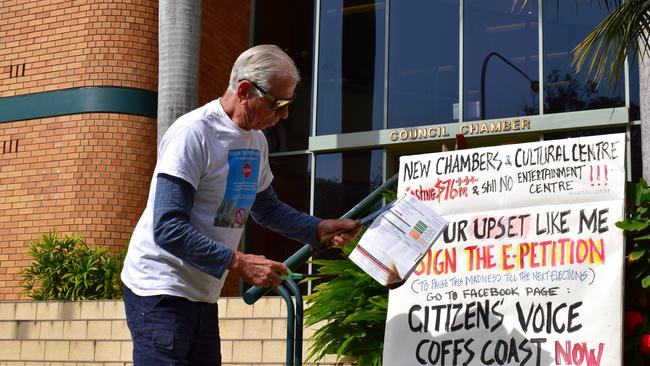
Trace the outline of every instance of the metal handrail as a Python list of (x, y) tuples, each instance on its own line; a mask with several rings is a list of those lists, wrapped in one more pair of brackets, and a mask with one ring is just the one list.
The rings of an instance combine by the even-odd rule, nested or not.
[[(287, 259), (284, 263), (290, 271), (292, 271), (307, 261), (311, 255), (312, 251), (311, 246), (305, 244), (304, 246)], [(243, 299), (246, 304), (253, 305), (260, 298), (265, 295), (273, 289), (271, 288), (267, 288), (255, 286), (247, 290), (243, 295)]]
[[(288, 309), (287, 322), (287, 358), (286, 362), (287, 366), (302, 366), (302, 341), (303, 319), (303, 302), (301, 293), (299, 287), (291, 278), (287, 278), (284, 284), (274, 290), (282, 296), (287, 304)], [(382, 194), (389, 188), (396, 186), (398, 178), (397, 174), (390, 178), (383, 184), (372, 192), (346, 213), (340, 218), (346, 218), (353, 219), (358, 218), (373, 205), (383, 198)], [(288, 258), (284, 263), (291, 272), (303, 264), (314, 254), (310, 245), (305, 245)], [(245, 303), (252, 305), (263, 296), (274, 289), (255, 286), (252, 287), (243, 294), (243, 299)], [(289, 287), (295, 298), (295, 307), (290, 295), (284, 286)]]
[[(303, 327), (303, 299), (298, 285), (290, 278), (285, 280), (286, 284), (292, 291), (295, 297), (295, 326), (293, 342), (294, 344), (294, 362), (295, 366), (301, 366), (302, 362), (302, 349)], [(291, 340), (287, 337), (287, 349)], [(288, 352), (286, 356), (289, 356)]]
[(293, 357), (294, 353), (294, 347), (295, 341), (289, 342), (289, 340), (295, 340), (295, 335), (294, 333), (295, 327), (292, 325), (295, 324), (295, 315), (293, 302), (290, 295), (286, 289), (281, 285), (275, 289), (278, 294), (284, 299), (287, 305), (287, 330), (286, 334), (287, 340), (286, 354), (287, 366), (292, 366)]
[[(397, 183), (398, 175), (396, 174), (390, 178), (383, 184), (372, 192), (356, 205), (342, 216), (341, 218), (348, 218), (352, 219), (357, 218), (365, 211), (379, 200), (387, 189), (396, 185)], [(287, 259), (284, 263), (290, 271), (294, 271), (298, 267), (306, 262), (312, 254), (312, 247), (306, 244)], [(246, 303), (250, 305), (254, 304), (257, 300), (272, 290), (272, 288), (267, 288), (256, 286), (252, 287), (243, 294), (243, 298)]]

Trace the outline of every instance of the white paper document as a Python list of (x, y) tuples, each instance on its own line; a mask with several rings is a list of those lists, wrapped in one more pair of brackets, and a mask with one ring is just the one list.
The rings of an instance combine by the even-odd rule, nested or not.
[(363, 235), (358, 244), (349, 256), (351, 260), (378, 282), (387, 287), (404, 281), (416, 266), (423, 256), (446, 227), (447, 221), (412, 195), (406, 194), (395, 201), (390, 208), (377, 217)]

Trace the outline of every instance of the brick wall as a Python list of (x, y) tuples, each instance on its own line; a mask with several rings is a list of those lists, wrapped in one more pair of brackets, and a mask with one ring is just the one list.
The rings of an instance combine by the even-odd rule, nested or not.
[(5, 149), (0, 156), (0, 221), (0, 300), (17, 299), (20, 291), (18, 273), (29, 263), (27, 242), (38, 238), (44, 233), (54, 229), (63, 234), (81, 233), (89, 244), (102, 245), (118, 250), (127, 242), (146, 201), (151, 173), (155, 162), (155, 121), (149, 118), (114, 114), (93, 113), (0, 124), (0, 146), (17, 146), (17, 151)]
[[(19, 272), (28, 265), (27, 242), (37, 239), (45, 232), (54, 229), (63, 234), (81, 233), (89, 244), (108, 246), (116, 251), (126, 243), (146, 200), (148, 185), (155, 160), (155, 119), (120, 114), (91, 113), (14, 122), (0, 124), (0, 186), (4, 188), (0, 192), (0, 300), (20, 298)], [(157, 87), (157, 1), (149, 0), (40, 0), (5, 0), (0, 7), (0, 98), (84, 86), (108, 86), (129, 87), (155, 91)]]
[(84, 86), (118, 86), (157, 90), (157, 1), (149, 0), (39, 0), (4, 0), (0, 9), (0, 97), (10, 96)]
[[(108, 246), (117, 251), (128, 239), (145, 204), (155, 160), (156, 124), (155, 119), (112, 113), (88, 113), (5, 123), (0, 123), (0, 287), (0, 300), (20, 299), (19, 274), (29, 263), (27, 243), (53, 228), (62, 234), (81, 233), (89, 244)], [(5, 0), (0, 7), (0, 98), (71, 88), (90, 86), (129, 87), (157, 91), (157, 63), (158, 1), (152, 0)], [(225, 91), (231, 66), (237, 55), (248, 46), (250, 2), (237, 0), (203, 1), (199, 92), (201, 105), (217, 97)], [(238, 296), (239, 278), (228, 278), (223, 295)]]
[(202, 23), (199, 86), (199, 106), (221, 96), (227, 88), (232, 65), (239, 54), (249, 46), (250, 1), (234, 0), (213, 0), (202, 2)]

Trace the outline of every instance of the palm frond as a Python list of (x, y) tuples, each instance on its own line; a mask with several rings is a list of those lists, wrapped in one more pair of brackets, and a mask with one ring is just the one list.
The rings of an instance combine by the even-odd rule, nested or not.
[[(610, 86), (616, 86), (624, 68), (626, 59), (634, 60), (640, 53), (645, 59), (650, 51), (650, 0), (590, 0), (588, 4), (597, 4), (606, 9), (610, 13), (573, 49), (572, 63), (579, 72), (587, 64), (587, 76), (593, 76), (599, 83), (605, 75), (607, 75)], [(523, 7), (530, 1), (526, 0), (513, 0), (513, 7), (519, 4)], [(581, 1), (576, 0), (576, 8)]]
[(648, 37), (650, 30), (650, 1), (646, 0), (608, 1), (600, 0), (608, 9), (612, 9), (611, 13), (592, 30), (576, 47), (573, 51), (572, 62), (579, 72), (588, 62), (587, 75), (593, 75), (598, 82), (607, 74), (611, 86), (616, 85), (624, 69), (626, 58), (633, 60), (640, 52), (647, 53), (649, 48)]

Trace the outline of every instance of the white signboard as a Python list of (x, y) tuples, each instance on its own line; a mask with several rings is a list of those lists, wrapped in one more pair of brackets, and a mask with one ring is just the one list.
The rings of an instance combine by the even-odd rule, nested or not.
[(402, 287), (390, 291), (383, 361), (384, 366), (407, 365), (622, 365), (622, 305), (624, 244), (622, 231), (613, 224), (623, 218), (625, 175), (625, 134), (611, 135), (484, 148), (404, 157), (400, 159), (398, 194), (411, 193), (443, 216), (450, 224)]

